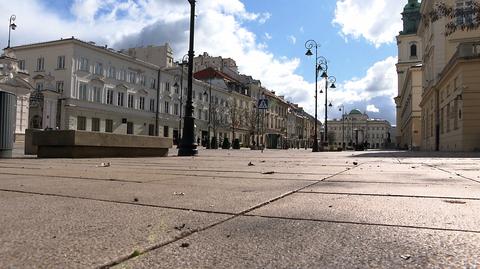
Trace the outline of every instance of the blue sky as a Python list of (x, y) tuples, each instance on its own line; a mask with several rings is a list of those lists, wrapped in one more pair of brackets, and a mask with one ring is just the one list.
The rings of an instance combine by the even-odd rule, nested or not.
[[(344, 104), (348, 110), (355, 108), (365, 111), (372, 117), (385, 118), (394, 124), (395, 110), (392, 98), (396, 95), (397, 84), (395, 71), (396, 49), (395, 37), (401, 29), (400, 12), (408, 0), (203, 0), (197, 0), (196, 38), (196, 54), (207, 52), (211, 55), (229, 57), (236, 60), (241, 72), (250, 75), (262, 81), (263, 85), (292, 101), (298, 103), (310, 112), (314, 112), (314, 59), (305, 56), (305, 40), (314, 39), (320, 44), (319, 54), (329, 59), (329, 73), (337, 78), (337, 89), (329, 92), (329, 98), (335, 107)], [(85, 40), (120, 48), (138, 45), (160, 45), (168, 42), (174, 50), (177, 59), (187, 52), (189, 5), (187, 1), (177, 0), (24, 0), (20, 1), (0, 0), (1, 21), (8, 21), (9, 14), (16, 14), (18, 27), (12, 36), (12, 45), (50, 40), (73, 36)], [(332, 109), (328, 118), (339, 117), (338, 109)], [(6, 43), (6, 34), (3, 30), (0, 34), (0, 40)], [(319, 106), (319, 113), (323, 116), (323, 100)]]

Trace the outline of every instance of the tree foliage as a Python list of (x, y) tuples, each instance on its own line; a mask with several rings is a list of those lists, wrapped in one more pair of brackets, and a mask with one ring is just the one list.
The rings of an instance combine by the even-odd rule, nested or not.
[(433, 23), (443, 18), (451, 20), (445, 24), (445, 35), (448, 36), (454, 33), (459, 30), (466, 31), (470, 31), (478, 29), (480, 26), (480, 3), (477, 1), (473, 1), (468, 5), (459, 7), (455, 6), (455, 7), (448, 5), (444, 3), (437, 3), (433, 9), (433, 10), (426, 14), (422, 14), (422, 19), (426, 27), (429, 23)]

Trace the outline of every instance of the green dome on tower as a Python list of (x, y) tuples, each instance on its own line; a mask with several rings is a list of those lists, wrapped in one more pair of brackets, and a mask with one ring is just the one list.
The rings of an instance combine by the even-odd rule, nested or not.
[(408, 0), (408, 3), (406, 4), (402, 13), (403, 27), (403, 31), (400, 32), (401, 35), (414, 34), (416, 33), (420, 22), (421, 16), (420, 11), (421, 3), (417, 0)]

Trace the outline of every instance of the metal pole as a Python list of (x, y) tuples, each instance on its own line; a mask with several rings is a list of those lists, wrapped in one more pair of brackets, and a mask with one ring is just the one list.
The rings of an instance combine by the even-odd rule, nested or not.
[(190, 36), (189, 49), (188, 56), (189, 54), (188, 73), (188, 87), (187, 96), (186, 113), (184, 119), (184, 123), (183, 136), (181, 144), (178, 153), (179, 156), (193, 156), (198, 154), (197, 145), (195, 139), (195, 131), (194, 127), (195, 123), (195, 119), (193, 117), (193, 103), (192, 99), (193, 85), (193, 75), (192, 77), (193, 70), (194, 48), (194, 37), (195, 15), (195, 0), (188, 0), (190, 4), (191, 8), (190, 21)]
[(318, 142), (318, 136), (317, 138), (318, 130), (317, 110), (318, 108), (318, 82), (317, 61), (318, 55), (317, 44), (315, 44), (315, 114), (314, 141), (312, 152), (317, 152), (319, 151)]
[(324, 126), (325, 124), (324, 133), (324, 144), (327, 145), (328, 143), (328, 126), (327, 119), (328, 107), (327, 100), (328, 82), (328, 78), (329, 77), (325, 78), (325, 121)]
[(344, 131), (345, 127), (344, 129), (345, 113), (344, 108), (343, 106), (342, 113), (342, 149), (345, 150), (345, 129)]

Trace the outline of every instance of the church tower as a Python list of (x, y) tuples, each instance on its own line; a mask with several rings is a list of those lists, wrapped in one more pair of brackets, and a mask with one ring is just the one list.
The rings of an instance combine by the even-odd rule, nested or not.
[(422, 64), (423, 56), (422, 41), (421, 37), (416, 34), (420, 23), (421, 17), (420, 9), (421, 5), (418, 0), (408, 0), (402, 13), (403, 29), (397, 37), (398, 57), (398, 62), (396, 66), (398, 77), (398, 96), (394, 98), (396, 105), (396, 121), (397, 129), (396, 140), (400, 147), (414, 149), (420, 147), (420, 119), (421, 111), (419, 105), (421, 99), (422, 89)]

